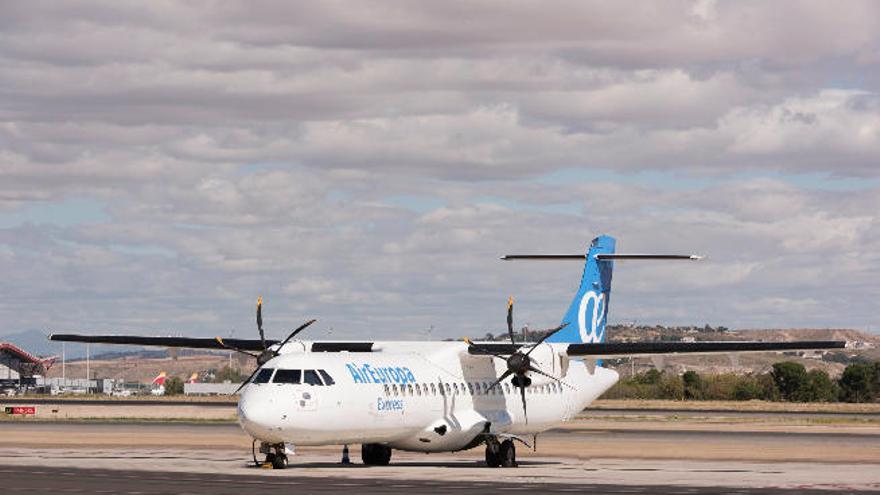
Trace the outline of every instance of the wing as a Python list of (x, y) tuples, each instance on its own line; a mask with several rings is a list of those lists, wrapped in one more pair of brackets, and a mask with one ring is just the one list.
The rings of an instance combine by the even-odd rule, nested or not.
[[(799, 341), (777, 342), (743, 341), (714, 341), (712, 342), (616, 342), (569, 344), (566, 351), (569, 356), (619, 357), (645, 355), (686, 354), (704, 354), (742, 352), (765, 352), (799, 350), (811, 350), (842, 349), (846, 347), (846, 341)], [(522, 345), (483, 343), (478, 346), (469, 346), (468, 352), (473, 355), (503, 355), (512, 354), (522, 347)]]
[[(126, 345), (171, 347), (226, 350), (215, 338), (159, 337), (130, 336), (120, 335), (90, 335), (68, 334), (53, 334), (48, 337), (52, 341)], [(222, 340), (227, 346), (247, 351), (263, 351), (260, 339), (237, 339), (231, 338)], [(267, 340), (266, 344), (270, 346), (279, 343), (274, 340)]]

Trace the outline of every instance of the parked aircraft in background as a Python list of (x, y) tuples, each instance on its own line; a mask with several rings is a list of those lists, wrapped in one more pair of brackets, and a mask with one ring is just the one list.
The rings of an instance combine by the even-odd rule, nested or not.
[(152, 382), (151, 395), (157, 396), (161, 396), (165, 394), (165, 386), (164, 386), (167, 376), (166, 372), (162, 371), (156, 376)]
[(516, 467), (516, 442), (529, 446), (537, 435), (575, 416), (618, 381), (618, 373), (602, 366), (601, 358), (682, 353), (718, 353), (843, 348), (846, 343), (834, 341), (769, 342), (606, 342), (606, 325), (613, 267), (616, 260), (692, 260), (700, 257), (688, 255), (615, 254), (615, 239), (604, 235), (594, 239), (585, 255), (510, 255), (503, 259), (578, 259), (586, 261), (580, 285), (559, 326), (548, 331), (539, 342), (514, 342), (512, 298), (507, 305), (507, 326), (510, 342), (307, 341), (294, 338), (315, 320), (301, 325), (280, 342), (265, 339), (261, 315), (262, 299), (257, 302), (257, 326), (260, 339), (211, 339), (167, 337), (52, 335), (54, 341), (228, 349), (255, 357), (258, 367), (239, 389), (238, 417), (242, 428), (254, 438), (267, 462), (280, 469), (288, 464), (286, 444), (311, 445), (362, 444), (361, 455), (364, 464), (388, 465), (393, 449), (422, 452), (450, 452), (484, 446), (487, 466)]

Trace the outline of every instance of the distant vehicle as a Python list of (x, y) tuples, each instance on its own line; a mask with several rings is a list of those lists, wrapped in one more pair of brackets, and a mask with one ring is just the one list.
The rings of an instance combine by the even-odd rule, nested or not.
[(59, 394), (66, 395), (66, 394), (73, 395), (84, 395), (88, 393), (87, 389), (83, 387), (63, 387), (59, 389)]
[[(260, 339), (214, 339), (171, 337), (52, 335), (49, 339), (57, 341), (220, 349), (228, 349), (255, 357), (258, 367), (242, 385), (237, 411), (241, 426), (252, 436), (273, 468), (284, 468), (287, 464), (287, 444), (310, 445), (362, 444), (361, 454), (364, 464), (388, 465), (393, 449), (420, 452), (452, 452), (484, 446), (487, 466), (516, 467), (515, 441), (529, 446), (529, 440), (576, 415), (619, 380), (618, 372), (602, 366), (602, 359), (684, 353), (718, 353), (843, 348), (845, 341), (763, 342), (606, 342), (606, 320), (615, 260), (649, 260), (700, 259), (690, 255), (616, 254), (614, 238), (603, 236), (594, 239), (585, 255), (511, 255), (504, 259), (585, 259), (581, 283), (559, 326), (547, 331), (538, 342), (516, 342), (513, 330), (513, 299), (507, 302), (507, 328), (510, 342), (491, 342), (309, 341), (293, 341), (297, 334), (316, 321), (312, 319), (291, 332), (284, 341), (266, 341), (262, 327), (261, 298), (257, 303), (257, 327)], [(164, 392), (164, 372), (153, 383)]]
[(132, 396), (132, 394), (131, 390), (125, 389), (116, 389), (111, 392), (111, 396), (118, 397), (128, 397)]

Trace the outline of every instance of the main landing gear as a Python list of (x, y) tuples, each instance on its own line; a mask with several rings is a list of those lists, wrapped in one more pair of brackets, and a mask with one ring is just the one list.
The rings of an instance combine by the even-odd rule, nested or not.
[(392, 452), (390, 447), (380, 444), (363, 444), (361, 450), (361, 455), (363, 463), (367, 465), (374, 465), (385, 466), (389, 464)]
[(497, 437), (491, 437), (486, 440), (486, 449), (485, 454), (486, 464), (490, 467), (517, 467), (515, 446), (512, 440), (507, 439), (499, 443)]

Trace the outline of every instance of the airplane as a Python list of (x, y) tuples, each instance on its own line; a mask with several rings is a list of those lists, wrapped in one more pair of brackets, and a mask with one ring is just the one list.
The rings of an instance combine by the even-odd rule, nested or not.
[(420, 452), (454, 452), (484, 446), (487, 467), (516, 467), (516, 445), (534, 446), (538, 435), (579, 414), (620, 379), (617, 372), (602, 365), (602, 359), (671, 354), (749, 352), (845, 348), (845, 341), (752, 342), (606, 342), (606, 325), (614, 262), (626, 260), (700, 260), (697, 255), (618, 254), (612, 236), (595, 237), (585, 255), (507, 255), (504, 260), (584, 260), (584, 270), (578, 289), (559, 326), (550, 330), (537, 342), (515, 342), (513, 331), (513, 299), (507, 302), (507, 328), (510, 342), (439, 341), (308, 341), (294, 338), (316, 320), (302, 324), (281, 341), (266, 340), (262, 325), (262, 298), (258, 299), (256, 316), (259, 339), (239, 339), (60, 334), (49, 336), (52, 341), (226, 349), (255, 357), (258, 367), (240, 386), (237, 414), (240, 425), (253, 439), (252, 457), (257, 464), (256, 442), (268, 465), (280, 469), (287, 467), (289, 446), (345, 445), (361, 443), (361, 460), (368, 465), (389, 465), (393, 450)]

